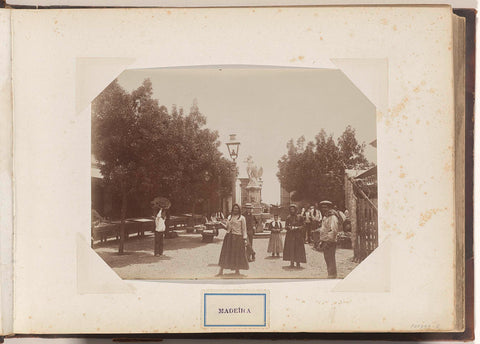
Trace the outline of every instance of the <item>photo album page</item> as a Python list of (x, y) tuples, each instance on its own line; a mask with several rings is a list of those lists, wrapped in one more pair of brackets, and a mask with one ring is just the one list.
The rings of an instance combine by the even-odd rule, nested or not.
[(2, 283), (14, 296), (2, 291), (2, 313), (13, 319), (3, 331), (23, 334), (269, 332), (463, 332), (463, 231), (455, 171), (459, 164), (456, 132), (463, 121), (463, 104), (455, 91), (464, 79), (456, 74), (462, 60), (463, 20), (454, 15), (450, 6), (433, 6), (356, 6), (292, 7), (2, 10), (2, 35), (11, 37), (11, 77), (11, 91), (11, 100), (13, 160), (2, 161), (13, 170), (12, 209), (2, 206), (3, 214), (14, 214), (13, 237), (1, 243), (4, 250), (12, 243), (13, 272), (2, 272)]

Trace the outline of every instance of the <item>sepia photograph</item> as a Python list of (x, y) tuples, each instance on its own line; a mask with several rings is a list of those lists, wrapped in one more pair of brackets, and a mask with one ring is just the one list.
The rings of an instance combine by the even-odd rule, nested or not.
[(159, 280), (174, 279), (343, 279), (378, 246), (376, 107), (339, 69), (281, 68), (191, 67), (187, 68), (126, 69), (91, 102), (91, 247), (123, 279)]

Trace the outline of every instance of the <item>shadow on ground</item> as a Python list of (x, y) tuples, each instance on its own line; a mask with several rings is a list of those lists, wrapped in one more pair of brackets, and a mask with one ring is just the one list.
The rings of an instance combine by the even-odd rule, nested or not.
[[(203, 242), (201, 234), (179, 234), (179, 236), (175, 238), (164, 238), (164, 250), (192, 249), (210, 244), (214, 244), (223, 241), (216, 236), (211, 243)], [(154, 239), (153, 235), (149, 234), (142, 238), (134, 237), (130, 238), (125, 241), (125, 252), (133, 252), (141, 250), (145, 250), (146, 247), (151, 247), (153, 253)], [(94, 247), (95, 250), (102, 249), (118, 249), (119, 244), (117, 240), (110, 240), (104, 243), (97, 243)]]
[(282, 259), (282, 256), (267, 256), (263, 259), (271, 260), (275, 260)]
[(108, 263), (111, 268), (119, 268), (131, 265), (132, 264), (149, 264), (154, 263), (165, 260), (171, 260), (172, 258), (167, 255), (159, 256), (154, 256), (150, 253), (146, 253), (144, 252), (136, 252), (132, 254), (121, 254), (109, 252), (97, 252), (102, 259)]
[[(323, 254), (317, 251), (310, 245), (305, 245), (307, 263), (302, 263), (301, 268), (289, 266), (290, 261), (284, 261), (282, 257), (273, 257), (268, 252), (268, 240), (260, 238), (254, 240), (254, 247), (258, 259), (254, 262), (249, 263), (249, 269), (242, 272), (240, 276), (232, 274), (228, 270), (223, 277), (214, 277), (218, 271), (218, 261), (221, 250), (224, 234), (221, 230), (220, 236), (214, 239), (212, 243), (203, 242), (200, 234), (180, 232), (178, 237), (164, 240), (164, 255), (157, 257), (153, 256), (154, 239), (151, 233), (142, 238), (132, 237), (125, 242), (125, 254), (118, 255), (118, 242), (113, 240), (105, 243), (95, 245), (95, 251), (122, 279), (154, 280), (177, 279), (222, 279), (226, 281), (238, 279), (253, 279), (266, 278), (285, 279), (328, 278), (327, 269)], [(344, 249), (338, 248), (336, 254), (338, 277), (343, 278), (359, 264), (352, 261), (353, 253), (352, 249)]]
[(123, 255), (118, 253), (118, 248), (119, 242), (116, 240), (111, 240), (104, 243), (95, 244), (94, 248), (98, 255), (112, 268), (119, 268), (131, 265), (140, 264), (149, 264), (158, 262), (164, 260), (171, 260), (172, 258), (168, 255), (168, 251), (173, 251), (181, 249), (184, 250), (194, 249), (202, 246), (214, 244), (223, 241), (218, 238), (214, 238), (212, 243), (203, 242), (201, 234), (180, 234), (175, 238), (164, 239), (164, 255), (155, 257), (153, 254), (154, 242), (154, 235), (148, 234), (141, 238), (133, 237), (125, 240), (124, 251)]

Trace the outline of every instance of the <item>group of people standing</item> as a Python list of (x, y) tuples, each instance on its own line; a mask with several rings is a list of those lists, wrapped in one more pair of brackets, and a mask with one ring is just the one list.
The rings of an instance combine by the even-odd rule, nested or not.
[[(278, 258), (283, 251), (283, 261), (290, 261), (290, 268), (301, 268), (301, 263), (306, 263), (305, 243), (313, 242), (313, 232), (319, 232), (318, 243), (319, 249), (323, 251), (328, 273), (328, 278), (336, 278), (337, 274), (335, 257), (337, 236), (342, 219), (330, 201), (321, 201), (319, 210), (312, 206), (306, 211), (299, 212), (295, 204), (290, 205), (289, 214), (285, 222), (286, 233), (284, 246), (280, 234), (283, 229), (282, 223), (279, 219), (278, 215), (274, 215), (274, 219), (268, 224), (268, 228), (271, 232), (267, 252)], [(240, 274), (239, 270), (249, 270), (249, 262), (255, 261), (255, 252), (253, 248), (253, 237), (258, 223), (252, 212), (252, 205), (246, 204), (246, 213), (242, 215), (240, 206), (236, 203), (232, 208), (232, 212), (226, 223), (226, 231), (219, 259), (220, 270), (217, 276), (223, 275), (224, 269), (234, 270), (236, 274)]]
[(316, 243), (319, 249), (323, 251), (325, 261), (327, 266), (328, 278), (337, 278), (336, 261), (335, 256), (336, 250), (337, 234), (340, 229), (341, 217), (338, 211), (335, 210), (332, 202), (328, 201), (323, 201), (319, 203), (320, 211), (313, 206), (306, 211), (304, 209), (298, 214), (297, 206), (293, 204), (289, 207), (289, 215), (285, 222), (285, 227), (287, 231), (285, 237), (285, 246), (283, 256), (283, 261), (290, 261), (290, 267), (300, 268), (302, 263), (306, 263), (305, 243), (309, 243), (313, 241), (313, 232), (319, 233)]

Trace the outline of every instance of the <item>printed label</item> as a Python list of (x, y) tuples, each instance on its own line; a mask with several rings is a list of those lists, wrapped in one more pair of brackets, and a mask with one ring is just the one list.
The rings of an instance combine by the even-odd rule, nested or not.
[(247, 291), (243, 292), (234, 291), (236, 292), (203, 292), (203, 327), (268, 327), (268, 319), (267, 315), (268, 301), (268, 294), (266, 291), (256, 292)]

